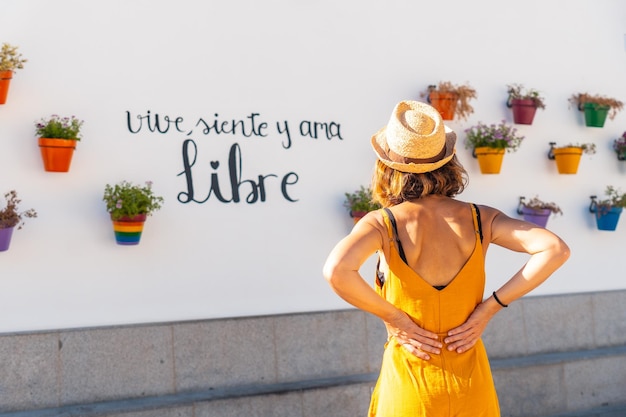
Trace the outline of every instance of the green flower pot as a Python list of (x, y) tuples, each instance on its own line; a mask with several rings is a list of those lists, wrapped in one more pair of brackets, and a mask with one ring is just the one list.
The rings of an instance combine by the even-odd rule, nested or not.
[(585, 103), (583, 108), (586, 126), (591, 127), (603, 127), (605, 123), (610, 107), (597, 105), (593, 103)]

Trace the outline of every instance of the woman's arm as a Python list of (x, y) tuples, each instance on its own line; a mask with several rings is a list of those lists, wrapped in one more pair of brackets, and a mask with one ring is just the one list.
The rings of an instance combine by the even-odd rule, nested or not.
[[(550, 275), (566, 262), (570, 255), (570, 250), (566, 243), (556, 235), (548, 230), (523, 221), (511, 218), (496, 210), (490, 225), (490, 242), (511, 250), (531, 254), (530, 258), (522, 268), (518, 271), (500, 288), (496, 292), (496, 296), (502, 304), (507, 305), (533, 290), (546, 280)], [(477, 307), (464, 324), (448, 332), (449, 336), (445, 340), (448, 349), (463, 352), (472, 347), (480, 337), (490, 319), (504, 307), (491, 295)]]
[(323, 274), (333, 290), (343, 299), (356, 307), (379, 317), (385, 322), (390, 333), (407, 349), (422, 359), (429, 360), (429, 353), (438, 354), (442, 346), (435, 333), (422, 329), (414, 323), (408, 315), (378, 295), (359, 273), (359, 269), (368, 258), (376, 252), (383, 249), (383, 238), (386, 234), (380, 213), (372, 212), (358, 222), (350, 234), (340, 241), (331, 252), (327, 259), (323, 269)]

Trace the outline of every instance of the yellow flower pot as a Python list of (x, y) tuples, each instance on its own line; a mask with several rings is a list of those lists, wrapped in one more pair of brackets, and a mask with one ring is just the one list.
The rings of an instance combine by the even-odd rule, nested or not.
[(583, 149), (579, 147), (565, 147), (561, 148), (553, 148), (552, 153), (556, 162), (559, 174), (576, 174), (577, 172), (580, 161), (583, 151)]
[(484, 174), (499, 174), (500, 172), (503, 159), (505, 153), (505, 149), (500, 148), (482, 147), (478, 147), (474, 149), (474, 153), (478, 161), (481, 173)]

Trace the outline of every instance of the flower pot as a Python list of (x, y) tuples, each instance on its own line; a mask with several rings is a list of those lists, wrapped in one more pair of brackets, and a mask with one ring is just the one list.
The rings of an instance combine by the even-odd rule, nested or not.
[(591, 127), (603, 127), (607, 117), (610, 106), (602, 106), (591, 103), (585, 103), (583, 107), (585, 122), (586, 126)]
[(355, 224), (369, 212), (365, 211), (350, 211), (350, 217), (352, 217)]
[(430, 92), (428, 96), (428, 101), (433, 107), (439, 111), (441, 115), (443, 120), (453, 120), (456, 109), (458, 99), (458, 95), (454, 93), (434, 92)]
[(552, 150), (559, 174), (576, 174), (577, 172), (581, 157), (583, 152), (582, 148), (576, 147), (565, 147), (561, 148), (555, 148)]
[(8, 227), (6, 228), (0, 228), (0, 251), (5, 251), (9, 249), (9, 248), (14, 227)]
[(11, 79), (12, 79), (13, 71), (10, 70), (6, 71), (0, 71), (0, 104), (5, 104), (7, 97)]
[(501, 148), (481, 147), (475, 148), (474, 153), (478, 161), (481, 173), (486, 174), (499, 174), (500, 172), (505, 150)]
[(513, 119), (515, 124), (522, 124), (531, 125), (533, 121), (537, 108), (533, 100), (527, 99), (511, 99), (510, 105), (513, 113)]
[(77, 140), (68, 139), (46, 138), (39, 138), (39, 145), (44, 166), (44, 169), (49, 172), (68, 172), (76, 145)]
[(522, 207), (521, 209), (524, 220), (545, 228), (548, 220), (551, 213), (551, 209), (535, 209), (526, 207)]
[(135, 245), (139, 244), (145, 221), (147, 217), (144, 213), (133, 217), (125, 217), (115, 220), (112, 219), (114, 233), (117, 244), (122, 245)]
[(598, 230), (612, 231), (616, 230), (619, 218), (622, 211), (622, 207), (611, 207), (608, 211), (600, 207), (598, 207), (595, 212), (597, 226)]

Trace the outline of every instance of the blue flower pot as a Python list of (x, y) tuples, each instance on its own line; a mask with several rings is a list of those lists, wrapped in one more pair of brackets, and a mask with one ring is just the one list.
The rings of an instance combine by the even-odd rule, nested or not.
[(605, 211), (599, 207), (595, 212), (597, 227), (600, 230), (612, 231), (616, 230), (616, 229), (620, 215), (623, 209), (622, 207), (613, 207), (609, 210)]

